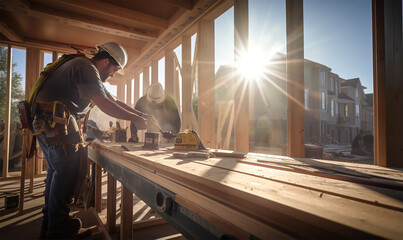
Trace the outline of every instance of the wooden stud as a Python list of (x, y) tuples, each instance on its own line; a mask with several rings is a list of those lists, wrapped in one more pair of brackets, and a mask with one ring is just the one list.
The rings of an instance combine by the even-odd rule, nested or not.
[(286, 16), (287, 48), (286, 63), (287, 85), (287, 146), (288, 156), (293, 157), (299, 157), (303, 158), (305, 156), (304, 129), (304, 116), (305, 112), (304, 105), (304, 43), (303, 38), (304, 34), (303, 29), (303, 2), (299, 0), (286, 0)]
[(375, 165), (403, 168), (403, 129), (402, 125), (403, 119), (403, 105), (401, 100), (403, 97), (403, 85), (401, 78), (403, 75), (402, 22), (402, 1), (372, 0), (373, 35), (374, 87), (374, 154)]
[[(133, 107), (132, 102), (131, 104), (132, 96), (132, 79), (130, 79), (127, 81), (126, 88), (126, 103), (129, 107)], [(126, 142), (131, 136), (129, 127), (131, 122), (132, 121), (127, 121), (125, 122), (126, 126)]]
[[(151, 84), (158, 83), (158, 61), (156, 60), (152, 60), (151, 63)], [(144, 94), (146, 93), (145, 91)]]
[(215, 78), (214, 67), (215, 69), (214, 58), (214, 20), (200, 20), (199, 25), (199, 58), (197, 62), (198, 66), (198, 111), (199, 133), (202, 141), (206, 147), (215, 147)]
[(145, 95), (148, 88), (150, 84), (150, 67), (147, 66), (143, 68), (143, 92), (142, 96), (144, 96)]
[(9, 160), (9, 153), (10, 143), (9, 139), (10, 133), (10, 122), (11, 110), (11, 106), (12, 76), (12, 47), (8, 45), (7, 71), (6, 96), (5, 95), (6, 100), (5, 105), (5, 123), (4, 130), (3, 145), (4, 149), (2, 154), (3, 156), (3, 168), (2, 177), (5, 178), (8, 176)]
[[(121, 83), (122, 84), (117, 85), (117, 99), (122, 102), (125, 102), (125, 85)], [(116, 119), (116, 121), (120, 123), (121, 127), (125, 127), (125, 121), (121, 119)]]
[(115, 178), (112, 175), (108, 173), (107, 184), (107, 224), (106, 222), (107, 228), (109, 233), (113, 233), (116, 232), (116, 188), (117, 182)]
[[(235, 150), (238, 151), (249, 152), (249, 82), (235, 70), (235, 83), (234, 85), (236, 89), (234, 98), (235, 118), (234, 128), (235, 142)], [(248, 38), (249, 34), (248, 23), (248, 0), (234, 0), (234, 46), (235, 66), (239, 62), (242, 56), (243, 52), (247, 51), (248, 47)]]
[(102, 168), (98, 163), (94, 163), (96, 164), (95, 173), (95, 192), (94, 196), (95, 202), (95, 211), (97, 212), (101, 212), (102, 208)]
[(192, 70), (191, 61), (191, 37), (188, 35), (183, 35), (182, 38), (182, 95), (182, 130), (187, 129), (191, 129), (192, 127), (192, 83), (191, 74)]
[(175, 82), (175, 72), (174, 65), (175, 67), (174, 60), (174, 54), (172, 49), (166, 49), (165, 52), (165, 92), (169, 95), (174, 98), (175, 94), (176, 96), (175, 89), (176, 89)]
[(139, 78), (139, 74), (135, 74), (134, 76), (134, 80), (133, 84), (134, 84), (133, 90), (134, 88), (133, 97), (134, 104), (133, 108), (134, 107), (140, 96), (139, 95), (139, 91), (140, 91), (139, 87), (140, 85)]
[(121, 186), (122, 190), (121, 205), (122, 205), (121, 210), (121, 218), (120, 239), (132, 239), (133, 237), (133, 193), (122, 184)]

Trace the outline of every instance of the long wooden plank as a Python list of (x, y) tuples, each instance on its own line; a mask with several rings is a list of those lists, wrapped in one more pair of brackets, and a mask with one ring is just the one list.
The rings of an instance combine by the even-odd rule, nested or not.
[(307, 189), (314, 190), (320, 192), (354, 200), (377, 206), (388, 208), (403, 212), (403, 186), (400, 191), (398, 190), (394, 190), (352, 183), (340, 180), (335, 180), (331, 178), (327, 179), (321, 177), (287, 171), (287, 169), (269, 168), (245, 164), (242, 162), (232, 159), (211, 158), (207, 160), (191, 160), (191, 161), (212, 167), (216, 167), (249, 175), (253, 175), (259, 177), (272, 181), (280, 182), (284, 184), (288, 184)]
[(402, 212), (392, 210), (328, 194), (324, 194), (320, 191), (315, 191), (280, 183), (270, 182), (254, 176), (245, 176), (245, 174), (208, 166), (202, 166), (196, 163), (188, 162), (184, 163), (183, 160), (172, 159), (161, 151), (159, 153), (143, 151), (120, 153), (108, 147), (105, 155), (114, 153), (115, 157), (120, 155), (128, 160), (118, 162), (130, 168), (140, 165), (147, 168), (155, 174), (163, 176), (172, 181), (198, 192), (202, 193), (219, 202), (233, 205), (237, 209), (268, 225), (275, 224), (276, 228), (292, 226), (298, 234), (309, 234), (314, 228), (319, 235), (325, 232), (337, 235), (342, 231), (353, 236), (359, 236), (363, 231), (380, 236), (391, 238), (399, 236), (403, 223), (392, 220), (402, 218)]

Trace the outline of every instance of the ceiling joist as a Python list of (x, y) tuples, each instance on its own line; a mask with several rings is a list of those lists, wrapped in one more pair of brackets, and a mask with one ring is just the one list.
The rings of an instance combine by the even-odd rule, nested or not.
[(4, 16), (8, 14), (7, 13), (3, 11), (0, 10), (0, 30), (1, 34), (9, 40), (12, 41), (18, 42), (22, 42), (23, 40), (23, 38), (21, 34), (17, 32), (17, 31), (15, 28), (11, 27), (10, 21)]
[[(90, 15), (94, 16), (95, 15), (100, 17), (98, 18), (109, 19), (113, 19), (118, 21), (129, 22), (134, 26), (143, 26), (145, 25), (151, 28), (162, 29), (167, 29), (167, 21), (161, 18), (150, 15), (140, 12), (128, 9), (104, 2), (97, 0), (84, 0), (86, 1), (78, 0), (51, 0), (52, 5), (60, 9), (64, 9), (68, 7), (72, 7), (76, 9), (80, 9), (86, 11)], [(34, 0), (35, 2), (49, 5), (49, 0)]]
[(172, 5), (188, 10), (192, 10), (193, 8), (193, 1), (191, 0), (163, 0), (166, 2)]
[[(152, 40), (158, 37), (158, 33), (155, 31), (143, 28), (139, 28), (121, 24), (112, 22), (106, 20), (83, 15), (71, 12), (46, 7), (36, 3), (26, 4), (26, 2), (20, 1), (12, 1), (12, 3), (4, 4), (0, 4), (0, 9), (16, 12), (34, 17), (48, 20), (51, 19), (58, 22), (62, 22), (65, 24), (90, 30), (102, 32), (108, 34), (144, 41)], [(0, 3), (4, 3), (4, 0), (0, 0)]]

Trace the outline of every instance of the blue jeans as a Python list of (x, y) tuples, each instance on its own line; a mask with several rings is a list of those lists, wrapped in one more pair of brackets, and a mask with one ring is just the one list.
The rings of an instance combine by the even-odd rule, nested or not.
[(43, 151), (48, 163), (49, 167), (47, 171), (46, 185), (45, 188), (45, 204), (42, 210), (44, 215), (43, 220), (44, 227), (47, 225), (48, 229), (56, 229), (61, 228), (68, 223), (70, 210), (68, 205), (73, 195), (79, 172), (81, 154), (82, 148), (76, 149), (74, 145), (65, 145), (52, 143), (48, 145), (45, 141), (45, 136), (42, 134), (37, 136), (37, 139)]

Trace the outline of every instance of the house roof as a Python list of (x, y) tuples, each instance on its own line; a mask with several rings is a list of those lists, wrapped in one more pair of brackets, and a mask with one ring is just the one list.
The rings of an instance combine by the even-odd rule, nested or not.
[(358, 78), (354, 78), (352, 79), (347, 79), (345, 82), (341, 83), (342, 88), (343, 87), (350, 86), (356, 88), (358, 85), (359, 82), (361, 86), (360, 79)]
[(373, 93), (369, 93), (371, 94), (365, 94), (365, 101), (368, 105), (368, 106), (372, 107), (373, 105)]
[(339, 92), (338, 98), (341, 99), (349, 100), (353, 101), (355, 100), (351, 98), (346, 94), (342, 92), (340, 94)]

